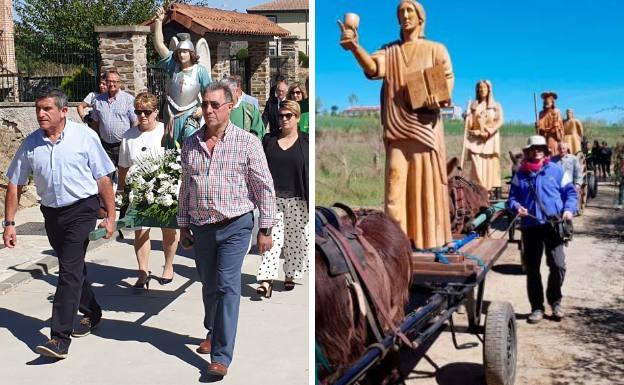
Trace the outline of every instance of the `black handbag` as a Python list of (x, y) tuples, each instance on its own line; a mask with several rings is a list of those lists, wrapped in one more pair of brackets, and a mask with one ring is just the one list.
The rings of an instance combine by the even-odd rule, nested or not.
[(571, 220), (564, 220), (560, 215), (548, 215), (536, 191), (532, 181), (530, 181), (529, 185), (533, 196), (540, 209), (545, 216), (554, 240), (558, 243), (563, 243), (567, 246), (568, 242), (572, 240), (573, 236), (573, 224)]

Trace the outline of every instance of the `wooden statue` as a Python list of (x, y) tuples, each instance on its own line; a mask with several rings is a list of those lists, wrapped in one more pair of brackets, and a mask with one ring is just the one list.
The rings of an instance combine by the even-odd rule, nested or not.
[[(452, 93), (454, 78), (450, 57), (446, 49), (442, 44), (424, 39), (425, 15), (424, 8), (414, 0), (404, 0), (399, 3), (397, 14), (400, 27), (400, 40), (389, 43), (371, 55), (359, 44), (357, 30), (348, 13), (344, 24), (338, 21), (342, 34), (340, 43), (344, 49), (351, 51), (369, 79), (383, 79), (381, 102), (381, 114), (386, 152), (385, 212), (398, 222), (417, 249), (440, 247), (451, 240), (444, 133), (440, 110), (441, 106), (450, 104), (450, 100), (442, 101), (437, 94), (429, 89), (430, 83), (419, 81), (408, 82), (409, 74), (443, 70), (443, 77), (448, 95)], [(426, 94), (423, 105), (413, 108), (409, 93)], [(432, 81), (437, 82), (434, 75)]]
[(563, 123), (560, 111), (555, 106), (555, 101), (557, 98), (557, 93), (550, 91), (542, 92), (541, 96), (543, 100), (543, 110), (540, 112), (538, 121), (536, 124), (538, 134), (545, 137), (551, 154), (556, 154), (558, 151), (558, 144), (563, 138)]
[(581, 151), (582, 151), (581, 145), (581, 141), (584, 134), (584, 130), (581, 121), (575, 118), (574, 114), (572, 109), (567, 109), (566, 114), (566, 119), (564, 123), (564, 141), (568, 143), (569, 147), (570, 153), (574, 155)]
[(503, 124), (503, 111), (501, 105), (494, 100), (491, 83), (487, 80), (479, 80), (476, 85), (476, 100), (469, 105), (464, 124), (465, 132), (461, 163), (463, 169), (466, 154), (472, 167), (469, 178), (489, 191), (501, 187), (500, 162), (500, 135), (499, 130)]

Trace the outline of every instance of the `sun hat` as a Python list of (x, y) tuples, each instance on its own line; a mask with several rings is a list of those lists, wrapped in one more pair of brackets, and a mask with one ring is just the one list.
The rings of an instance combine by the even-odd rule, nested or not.
[(549, 152), (549, 150), (545, 137), (544, 137), (540, 135), (533, 135), (528, 138), (527, 144), (528, 145), (523, 148), (523, 151), (528, 151), (530, 148), (535, 147), (541, 147), (545, 148), (545, 152)]

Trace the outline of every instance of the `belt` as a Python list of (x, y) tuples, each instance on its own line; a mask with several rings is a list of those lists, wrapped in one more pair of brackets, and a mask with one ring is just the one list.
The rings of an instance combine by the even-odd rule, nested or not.
[(247, 212), (245, 213), (235, 217), (224, 219), (224, 220), (212, 223), (207, 224), (209, 225), (216, 226), (221, 226), (228, 225), (234, 222), (244, 216), (250, 213), (251, 212)]

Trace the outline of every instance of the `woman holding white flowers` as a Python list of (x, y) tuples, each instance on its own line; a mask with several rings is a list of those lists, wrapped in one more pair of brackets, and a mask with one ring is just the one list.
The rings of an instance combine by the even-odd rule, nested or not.
[(298, 132), (298, 124), (301, 113), (299, 105), (296, 101), (287, 100), (280, 102), (278, 115), (280, 126), (280, 130), (272, 130), (270, 134), (264, 136), (263, 145), (268, 164), (274, 183), (278, 212), (277, 216), (278, 222), (272, 232), (273, 247), (263, 254), (257, 277), (260, 284), (257, 289), (257, 293), (269, 298), (272, 292), (273, 279), (277, 278), (280, 254), (284, 254), (284, 269), (285, 275), (284, 290), (289, 291), (295, 289), (295, 279), (301, 279), (308, 268), (308, 173), (309, 142), (307, 133)]
[[(119, 167), (119, 181), (117, 193), (121, 194), (125, 188), (128, 171), (131, 167), (136, 165), (143, 159), (160, 155), (164, 152), (161, 143), (164, 132), (163, 123), (155, 121), (158, 114), (156, 97), (150, 93), (144, 92), (136, 96), (134, 106), (138, 121), (138, 126), (130, 129), (124, 134), (120, 150)], [(133, 287), (138, 288), (149, 288), (149, 283), (151, 276), (149, 269), (149, 256), (151, 252), (149, 235), (150, 227), (142, 227), (135, 230), (134, 246), (138, 264), (138, 278)], [(161, 228), (163, 240), (163, 247), (165, 259), (162, 275), (158, 280), (163, 285), (171, 282), (174, 274), (173, 267), (173, 260), (177, 247), (178, 242), (176, 230), (171, 228)], [(169, 194), (161, 194), (151, 198), (155, 201), (170, 199), (175, 199)], [(153, 181), (144, 181), (148, 183)]]

